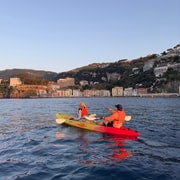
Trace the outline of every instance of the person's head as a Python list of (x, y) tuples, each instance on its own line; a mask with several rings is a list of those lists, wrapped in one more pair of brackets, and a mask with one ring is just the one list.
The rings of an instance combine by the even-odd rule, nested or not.
[(123, 108), (121, 104), (118, 104), (114, 106), (118, 109), (116, 110), (120, 110), (120, 112)]
[(85, 108), (86, 106), (87, 105), (83, 102), (82, 101), (79, 105), (79, 108)]

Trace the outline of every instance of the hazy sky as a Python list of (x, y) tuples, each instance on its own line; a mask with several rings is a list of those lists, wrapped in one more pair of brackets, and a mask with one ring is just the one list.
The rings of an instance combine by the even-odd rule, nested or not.
[(153, 53), (159, 54), (168, 49), (180, 43), (180, 0), (0, 0), (0, 70), (15, 68), (21, 68), (59, 72), (66, 71), (93, 63), (114, 62), (123, 59), (133, 59)]

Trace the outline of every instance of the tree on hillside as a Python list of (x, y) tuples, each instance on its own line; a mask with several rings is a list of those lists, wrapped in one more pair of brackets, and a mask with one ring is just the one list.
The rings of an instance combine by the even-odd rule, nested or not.
[(29, 73), (21, 73), (19, 76), (19, 77), (23, 83), (23, 84), (27, 84), (40, 85), (47, 85), (48, 81), (49, 80), (43, 80), (38, 76), (32, 75), (34, 76), (27, 74)]
[(0, 85), (0, 91), (3, 95), (3, 98), (10, 98), (11, 93), (13, 89), (13, 88), (9, 86), (9, 81), (2, 81)]

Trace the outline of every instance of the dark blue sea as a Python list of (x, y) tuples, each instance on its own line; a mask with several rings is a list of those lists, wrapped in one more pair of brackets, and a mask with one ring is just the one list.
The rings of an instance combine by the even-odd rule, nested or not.
[[(70, 98), (24, 99), (0, 99), (0, 180), (69, 180), (143, 180), (180, 180), (180, 98), (124, 98)], [(85, 102), (89, 108), (90, 113), (96, 113), (99, 117), (109, 115), (106, 107), (114, 107), (115, 104), (122, 104), (127, 114), (132, 116), (132, 120), (123, 125), (138, 131), (142, 135), (136, 140), (131, 140), (120, 136), (116, 136), (93, 132), (56, 124), (54, 115), (58, 112), (67, 113), (72, 115), (76, 115), (77, 107), (81, 100)]]

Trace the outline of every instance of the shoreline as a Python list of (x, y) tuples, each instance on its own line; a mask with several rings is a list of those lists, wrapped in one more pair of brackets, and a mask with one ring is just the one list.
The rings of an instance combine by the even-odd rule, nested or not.
[(38, 96), (24, 97), (14, 97), (4, 98), (0, 97), (0, 99), (35, 99), (50, 98), (119, 98), (117, 97), (124, 98), (130, 98), (134, 97), (145, 98), (143, 97), (148, 98), (160, 98), (158, 97), (167, 98), (175, 98), (180, 97), (180, 94), (176, 93), (150, 93), (148, 94), (144, 94), (133, 96), (52, 96), (54, 97), (48, 96), (40, 96), (42, 97)]

